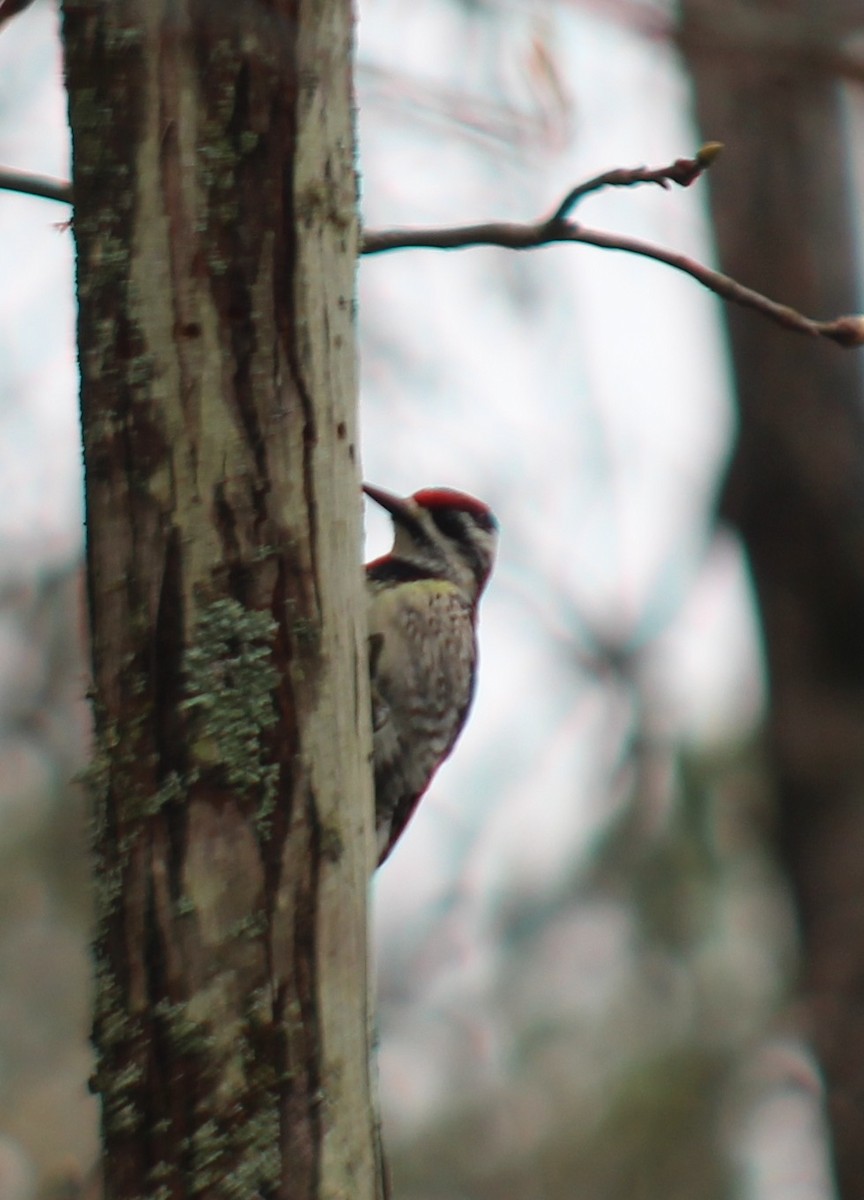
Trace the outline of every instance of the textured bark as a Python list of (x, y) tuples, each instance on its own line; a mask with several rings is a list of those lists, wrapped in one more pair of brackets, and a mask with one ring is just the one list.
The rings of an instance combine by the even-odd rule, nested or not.
[(351, 90), (351, 7), (347, 0), (121, 0), (65, 0), (64, 33), (74, 157), (80, 348), (97, 750), (93, 773), (98, 914), (94, 1035), (103, 1115), (105, 1187), (109, 1197), (371, 1197), (376, 1194), (375, 1128), (369, 1098), (365, 892), (372, 858), (369, 718), (358, 563), (360, 502), (355, 454), (354, 266), (357, 244)]
[[(739, 436), (725, 491), (722, 511), (739, 528), (748, 552), (762, 615), (771, 690), (770, 733), (779, 794), (780, 844), (799, 913), (810, 1033), (824, 1069), (838, 1183), (844, 1200), (864, 1199), (864, 705), (864, 414), (860, 357), (789, 336), (742, 310), (726, 309), (740, 410)], [(683, 0), (682, 42), (692, 70), (702, 134), (728, 145), (710, 180), (721, 269), (813, 316), (833, 317), (859, 308), (848, 161), (840, 88), (827, 69), (839, 32), (862, 24), (859, 0), (789, 0), (757, 4)]]

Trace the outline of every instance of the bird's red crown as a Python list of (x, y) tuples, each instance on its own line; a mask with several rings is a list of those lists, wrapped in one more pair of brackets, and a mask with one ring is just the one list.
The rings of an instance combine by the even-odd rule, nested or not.
[(497, 524), (490, 508), (486, 504), (472, 496), (454, 489), (442, 487), (431, 487), (422, 489), (414, 493), (412, 498), (418, 505), (429, 510), (453, 509), (470, 513), (480, 525), (487, 525), (491, 528)]

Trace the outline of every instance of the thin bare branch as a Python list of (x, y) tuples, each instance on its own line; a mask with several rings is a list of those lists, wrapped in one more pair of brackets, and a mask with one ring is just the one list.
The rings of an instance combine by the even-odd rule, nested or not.
[(686, 256), (637, 239), (590, 229), (570, 219), (568, 215), (579, 200), (602, 188), (654, 183), (667, 188), (670, 183), (689, 187), (714, 160), (722, 148), (719, 143), (708, 143), (691, 159), (679, 159), (665, 168), (613, 169), (572, 188), (551, 215), (534, 222), (491, 222), (465, 226), (423, 229), (368, 230), (364, 232), (361, 251), (365, 256), (405, 248), (458, 249), (482, 245), (497, 246), (513, 250), (525, 250), (558, 243), (581, 243), (649, 258), (688, 274), (724, 300), (753, 309), (782, 327), (802, 334), (829, 339), (844, 347), (864, 346), (864, 317), (855, 314), (828, 321), (817, 321), (773, 300)]
[(0, 167), (0, 190), (12, 191), (60, 202), (72, 204), (72, 188), (69, 182), (49, 177), (32, 175)]
[(716, 159), (724, 148), (720, 142), (708, 142), (691, 158), (678, 158), (670, 165), (659, 168), (618, 168), (610, 170), (574, 187), (565, 197), (554, 212), (552, 220), (562, 220), (568, 217), (579, 200), (592, 193), (607, 187), (627, 187), (645, 183), (653, 183), (667, 189), (670, 183), (689, 188)]
[(617, 250), (655, 260), (689, 275), (715, 294), (732, 303), (753, 309), (786, 329), (811, 336), (829, 339), (842, 346), (850, 348), (864, 345), (864, 315), (849, 315), (828, 321), (820, 321), (809, 318), (790, 307), (779, 303), (723, 274), (705, 266), (685, 255), (636, 239), (575, 226), (575, 235), (571, 240), (609, 250)]

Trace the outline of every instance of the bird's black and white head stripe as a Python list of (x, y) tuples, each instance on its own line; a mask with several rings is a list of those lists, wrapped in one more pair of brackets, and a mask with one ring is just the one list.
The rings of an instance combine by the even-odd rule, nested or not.
[(392, 553), (366, 568), (373, 580), (386, 563), (389, 579), (395, 568), (406, 578), (442, 578), (462, 587), (473, 603), (479, 598), (493, 566), (498, 530), (497, 521), (488, 506), (470, 495), (447, 488), (425, 488), (404, 499), (365, 484), (364, 491), (391, 514), (394, 522), (395, 539)]
[(480, 589), (484, 585), (492, 566), (490, 549), (494, 550), (494, 541), (490, 547), (490, 539), (494, 539), (497, 534), (497, 522), (487, 505), (468, 495), (447, 489), (427, 489), (414, 494), (413, 499), (420, 507), (426, 510), (439, 533), (453, 544), (457, 552), (468, 562)]

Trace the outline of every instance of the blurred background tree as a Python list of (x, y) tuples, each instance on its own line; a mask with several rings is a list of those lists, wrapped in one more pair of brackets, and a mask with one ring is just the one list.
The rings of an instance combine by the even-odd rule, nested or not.
[[(753, 313), (725, 309), (691, 282), (655, 264), (561, 245), (526, 256), (486, 249), (453, 256), (413, 250), (360, 263), (365, 476), (398, 491), (441, 482), (473, 491), (494, 505), (504, 527), (501, 561), (483, 610), (480, 696), (468, 732), (376, 886), (381, 1083), (386, 1135), (398, 1200), (731, 1197), (825, 1200), (834, 1190), (853, 1200), (864, 1190), (861, 1017), (862, 810), (861, 499), (861, 357), (777, 331)], [(859, 308), (861, 253), (852, 224), (862, 191), (862, 17), (851, 1), (672, 5), (644, 1), (366, 0), (360, 8), (358, 81), (364, 222), (375, 227), (538, 216), (574, 183), (608, 166), (666, 162), (711, 137), (727, 145), (709, 180), (686, 192), (634, 191), (594, 197), (586, 220), (711, 260), (744, 282), (822, 318)], [(95, 1115), (86, 1094), (86, 906), (69, 775), (84, 759), (83, 673), (74, 603), (80, 515), (68, 234), (53, 228), (59, 210), (37, 200), (0, 195), (3, 365), (2, 668), (0, 963), (0, 1197), (31, 1197), (86, 1166), (94, 1151)], [(60, 175), (69, 171), (53, 8), (40, 0), (0, 35), (0, 163)], [(370, 513), (370, 554), (387, 538)]]
[[(722, 496), (721, 514), (737, 528), (746, 547), (761, 615), (771, 692), (766, 729), (777, 798), (778, 847), (793, 892), (802, 940), (802, 984), (807, 1026), (824, 1072), (838, 1187), (845, 1200), (864, 1198), (864, 844), (864, 411), (860, 355), (834, 355), (822, 344), (797, 342), (790, 348), (774, 329), (757, 332), (738, 312), (727, 313), (740, 421), (739, 435)], [(694, 81), (699, 121), (733, 146), (730, 169), (712, 188), (714, 225), (721, 264), (731, 274), (747, 273), (753, 284), (811, 312), (853, 311), (862, 307), (856, 238), (862, 208), (853, 188), (855, 125), (849, 119), (860, 104), (864, 61), (852, 53), (864, 33), (861, 6), (846, 0), (724, 5), (684, 0), (680, 40)]]

